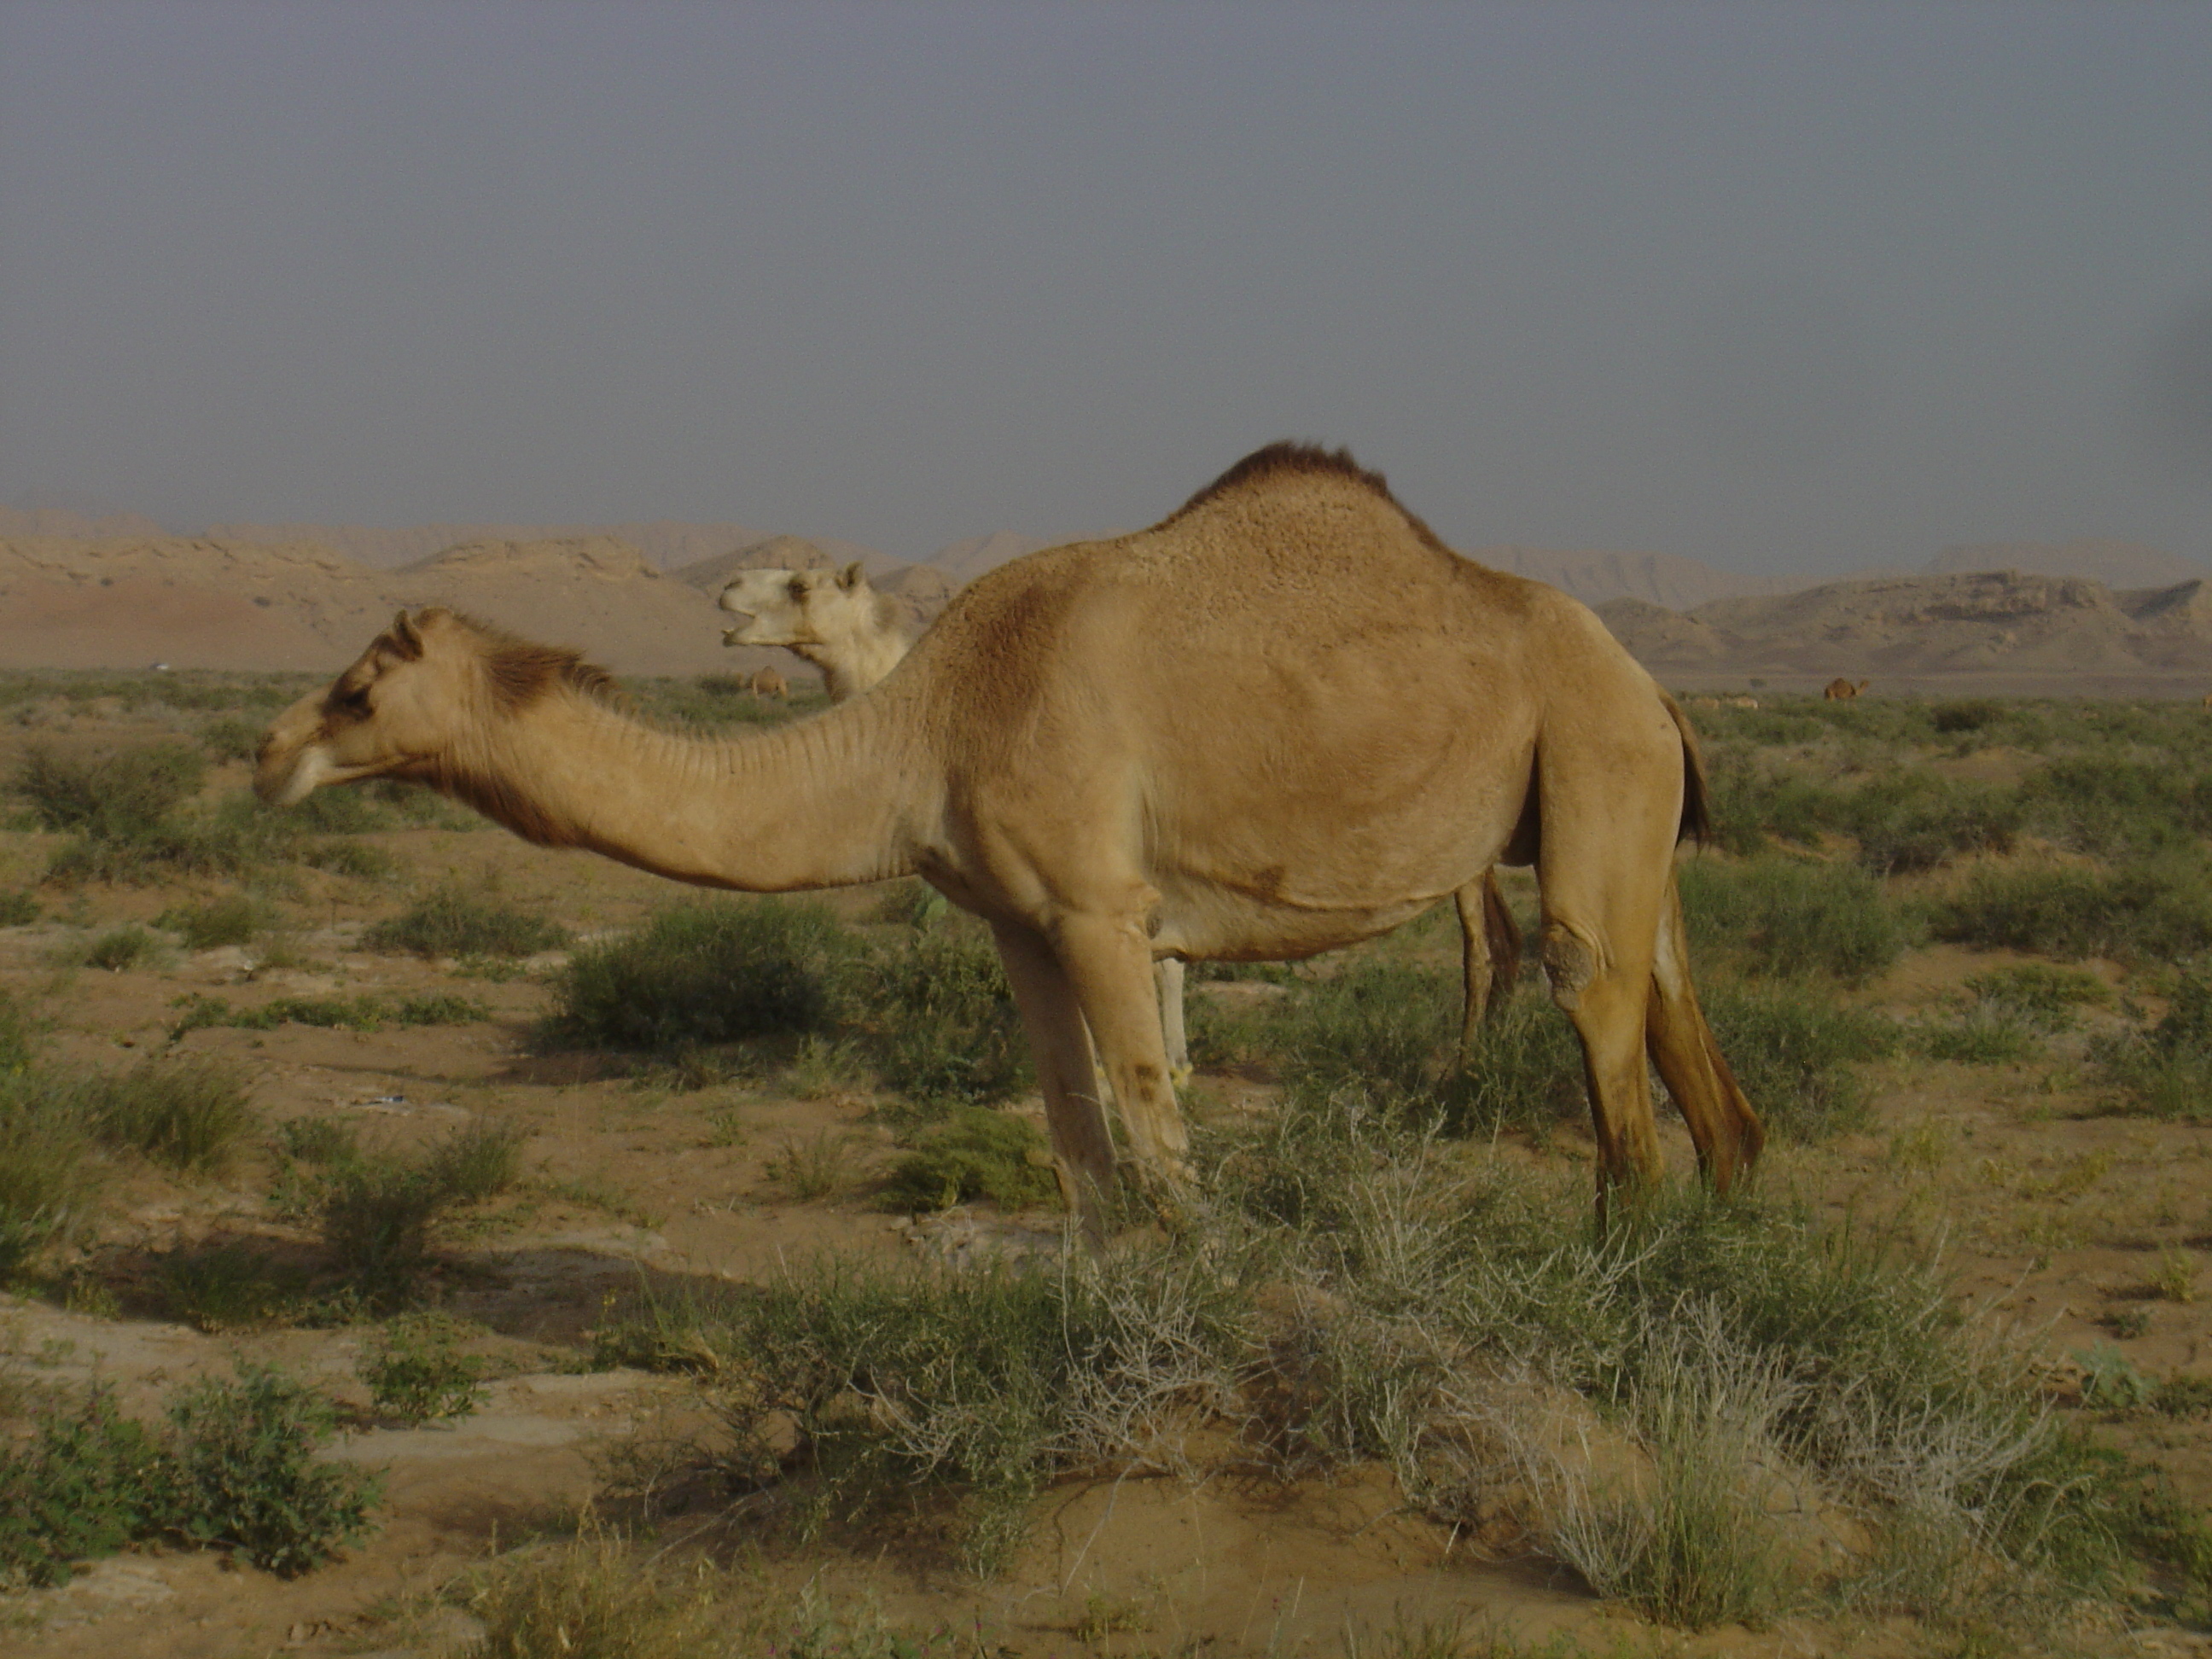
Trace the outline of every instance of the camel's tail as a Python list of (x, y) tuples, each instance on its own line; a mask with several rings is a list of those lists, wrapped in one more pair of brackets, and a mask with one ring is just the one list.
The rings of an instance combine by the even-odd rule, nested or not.
[(1710, 791), (1698, 745), (1685, 713), (1672, 696), (1662, 690), (1661, 697), (1680, 736), (1683, 754), (1684, 781), (1683, 799), (1678, 839), (1694, 839), (1703, 847), (1711, 829)]

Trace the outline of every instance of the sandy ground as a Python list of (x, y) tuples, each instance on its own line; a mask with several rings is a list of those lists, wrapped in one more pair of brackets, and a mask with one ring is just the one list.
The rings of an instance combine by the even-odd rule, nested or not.
[[(499, 1547), (570, 1514), (593, 1492), (593, 1452), (682, 1403), (680, 1380), (588, 1368), (586, 1333), (609, 1298), (641, 1280), (755, 1280), (814, 1250), (957, 1251), (1011, 1232), (1050, 1238), (1054, 1217), (957, 1213), (919, 1226), (878, 1209), (866, 1188), (890, 1143), (859, 1095), (802, 1101), (752, 1085), (676, 1095), (613, 1075), (591, 1057), (536, 1055), (526, 1038), (548, 994), (538, 979), (458, 979), (454, 965), (362, 953), (360, 929), (450, 872), (588, 932), (626, 926), (672, 890), (605, 861), (530, 848), (492, 829), (379, 835), (406, 873), (382, 884), (304, 873), (297, 967), (262, 973), (235, 947), (120, 973), (55, 968), (54, 953), (88, 928), (149, 917), (200, 889), (42, 890), (47, 919), (0, 933), (0, 983), (52, 1018), (59, 1055), (112, 1066), (161, 1045), (176, 998), (198, 991), (249, 1005), (278, 994), (457, 989), (491, 1006), (489, 1024), (362, 1034), (298, 1028), (191, 1032), (185, 1051), (232, 1055), (250, 1067), (267, 1119), (336, 1113), (373, 1138), (406, 1146), (479, 1117), (527, 1128), (529, 1180), (459, 1245), (439, 1286), (448, 1307), (488, 1329), (478, 1346), (501, 1374), (479, 1414), (447, 1427), (358, 1429), (337, 1455), (389, 1472), (380, 1530), (338, 1564), (289, 1583), (207, 1556), (157, 1550), (118, 1556), (64, 1589), (0, 1598), (0, 1649), (40, 1657), (445, 1652), (470, 1634), (439, 1590)], [(823, 1552), (776, 1558), (769, 1578), (873, 1597), (890, 1616), (966, 1632), (1005, 1655), (1326, 1653), (1397, 1625), (1461, 1618), (1536, 1639), (1563, 1632), (1592, 1654), (1912, 1654), (1930, 1650), (1905, 1626), (1802, 1624), (1685, 1638), (1655, 1631), (1540, 1563), (1482, 1561), (1448, 1529), (1406, 1512), (1380, 1470), (1285, 1486), (1200, 1458), (1194, 1477), (1066, 1480), (1043, 1499), (1031, 1544), (1006, 1578), (985, 1584), (892, 1539), (873, 1557)], [(2078, 1072), (2063, 1054), (2013, 1067), (1884, 1062), (1870, 1131), (1815, 1149), (1778, 1148), (1765, 1177), (1832, 1213), (1893, 1218), (1943, 1249), (1960, 1297), (2014, 1323), (2052, 1356), (2052, 1398), (2076, 1413), (2073, 1353), (2112, 1340), (2148, 1376), (2212, 1376), (2212, 1301), (2160, 1299), (2148, 1287), (2163, 1252), (2212, 1250), (2212, 1129), (2085, 1115)], [(154, 1255), (195, 1243), (287, 1239), (268, 1214), (269, 1163), (255, 1152), (217, 1182), (174, 1182), (140, 1164), (125, 1168), (91, 1264), (115, 1291), (121, 1317), (94, 1317), (22, 1297), (0, 1299), (0, 1348), (17, 1376), (66, 1383), (100, 1378), (144, 1412), (179, 1382), (250, 1358), (273, 1358), (363, 1408), (358, 1328), (208, 1336), (151, 1313), (143, 1282)], [(2156, 1460), (2195, 1502), (2212, 1500), (2212, 1430), (2205, 1423), (2138, 1416), (2096, 1423), (2100, 1436)], [(787, 1143), (828, 1130), (848, 1137), (846, 1189), (800, 1203), (770, 1173)], [(1990, 961), (1947, 947), (1910, 956), (1871, 998), (1908, 1013)], [(0, 888), (20, 886), (41, 869), (53, 837), (0, 833)], [(2111, 1651), (2212, 1652), (2197, 1638), (2168, 1629), (2112, 1639)], [(1583, 1166), (1591, 1146), (1577, 1128), (1533, 1157)], [(159, 734), (117, 719), (75, 734), (112, 744)], [(2110, 1321), (2123, 1309), (2145, 1316), (2141, 1334), (2116, 1339)], [(835, 899), (855, 920), (876, 900), (866, 889)], [(1668, 1125), (1670, 1162), (1689, 1166), (1687, 1138)], [(742, 1125), (735, 1145), (708, 1123), (720, 1112)], [(26, 734), (3, 729), (0, 768)]]

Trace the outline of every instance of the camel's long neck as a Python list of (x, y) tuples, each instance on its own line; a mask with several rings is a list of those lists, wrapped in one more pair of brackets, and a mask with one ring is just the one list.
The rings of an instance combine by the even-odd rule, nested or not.
[(719, 742), (672, 735), (638, 725), (586, 697), (562, 690), (526, 712), (491, 726), (472, 751), (449, 756), (432, 781), (526, 838), (546, 845), (581, 847), (675, 880), (755, 891), (791, 890), (871, 881), (910, 872), (933, 812), (932, 779), (894, 714), (863, 702), (770, 732)]

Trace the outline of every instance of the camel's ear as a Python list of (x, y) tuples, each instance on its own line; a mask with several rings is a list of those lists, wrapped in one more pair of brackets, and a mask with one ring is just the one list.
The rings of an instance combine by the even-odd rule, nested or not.
[(387, 636), (398, 653), (409, 660), (420, 659), (423, 652), (423, 641), (414, 618), (404, 608), (397, 615)]
[(863, 583), (862, 564), (859, 562), (854, 562), (839, 572), (837, 578), (838, 585), (848, 591), (853, 589)]

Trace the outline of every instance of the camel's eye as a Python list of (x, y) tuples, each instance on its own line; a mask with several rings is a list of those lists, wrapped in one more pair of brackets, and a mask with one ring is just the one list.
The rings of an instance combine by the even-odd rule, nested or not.
[(371, 712), (368, 687), (365, 684), (335, 689), (331, 700), (331, 708), (356, 715), (366, 716)]
[(793, 603), (803, 604), (809, 592), (804, 578), (795, 576), (788, 584), (787, 592), (788, 597)]

